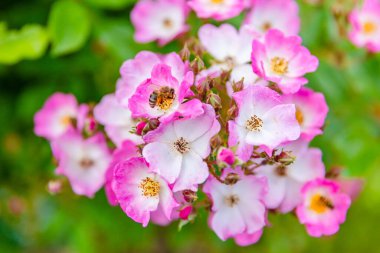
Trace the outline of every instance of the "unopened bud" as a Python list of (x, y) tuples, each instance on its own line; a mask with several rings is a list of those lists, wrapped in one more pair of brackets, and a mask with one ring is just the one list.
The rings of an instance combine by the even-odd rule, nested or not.
[(198, 57), (196, 57), (190, 64), (190, 68), (193, 70), (194, 74), (195, 75), (196, 75), (203, 70), (204, 70), (205, 66), (204, 62), (203, 61), (203, 60)]
[(203, 78), (199, 80), (197, 86), (196, 85), (197, 91), (200, 94), (206, 94), (210, 89), (210, 80), (207, 76), (206, 78)]
[(241, 79), (241, 80), (237, 82), (233, 82), (232, 87), (234, 92), (238, 92), (242, 90), (243, 90), (244, 86), (244, 78)]
[(220, 136), (219, 135), (215, 135), (215, 136), (211, 138), (210, 142), (210, 146), (215, 149), (221, 146), (222, 142), (222, 140)]
[(188, 61), (190, 57), (190, 53), (191, 55), (189, 48), (188, 49), (188, 44), (186, 43), (183, 48), (180, 52), (179, 54), (180, 56), (183, 61)]
[(145, 127), (147, 124), (147, 122), (143, 121), (141, 122), (140, 122), (137, 124), (135, 133), (138, 135), (142, 135), (143, 133), (143, 131)]
[(150, 119), (146, 124), (143, 129), (142, 133), (143, 135), (152, 130), (156, 129), (159, 125), (159, 120), (157, 119)]
[(238, 113), (238, 109), (236, 105), (233, 105), (228, 109), (227, 114), (227, 118), (229, 119), (233, 119), (237, 117)]
[(275, 156), (275, 161), (280, 163), (286, 166), (290, 165), (291, 164), (295, 161), (295, 157), (291, 155), (291, 152), (289, 151), (282, 151), (279, 155)]
[(185, 201), (189, 203), (191, 203), (195, 202), (198, 198), (197, 194), (195, 194), (197, 193), (191, 190), (183, 190), (182, 193)]
[(48, 192), (52, 195), (54, 195), (60, 193), (62, 190), (62, 181), (60, 180), (50, 180), (48, 183), (47, 188)]
[(218, 110), (222, 108), (222, 101), (220, 97), (216, 94), (211, 92), (208, 97), (207, 102), (208, 103), (212, 105), (214, 109)]
[(239, 175), (236, 173), (229, 173), (226, 177), (224, 181), (226, 183), (224, 184), (231, 185), (236, 184), (240, 179)]
[(232, 150), (224, 147), (223, 147), (219, 149), (217, 156), (217, 161), (221, 163), (224, 163), (231, 166), (232, 165), (234, 164), (235, 160), (235, 156)]

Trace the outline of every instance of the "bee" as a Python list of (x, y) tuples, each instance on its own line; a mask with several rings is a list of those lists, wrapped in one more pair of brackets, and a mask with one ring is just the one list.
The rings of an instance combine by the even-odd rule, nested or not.
[(149, 104), (151, 108), (158, 106), (162, 109), (166, 110), (167, 109), (172, 105), (173, 101), (175, 98), (175, 90), (172, 88), (165, 86), (166, 87), (161, 87), (161, 88), (152, 92), (149, 97)]
[(323, 205), (330, 209), (334, 209), (334, 206), (329, 199), (323, 196), (321, 196), (319, 200), (322, 204), (323, 202)]

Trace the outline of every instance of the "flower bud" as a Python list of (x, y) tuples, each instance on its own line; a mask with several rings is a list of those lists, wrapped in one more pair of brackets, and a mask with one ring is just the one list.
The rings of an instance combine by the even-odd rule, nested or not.
[(142, 135), (144, 129), (147, 124), (145, 121), (141, 121), (143, 122), (139, 122), (136, 127), (136, 134), (138, 135)]
[(222, 140), (220, 136), (219, 135), (215, 135), (215, 136), (211, 138), (210, 142), (210, 146), (215, 149), (219, 147), (222, 143)]
[(217, 161), (221, 163), (224, 163), (228, 165), (233, 165), (235, 160), (235, 157), (233, 151), (227, 148), (222, 147), (222, 148), (219, 149), (217, 156)]
[(196, 57), (190, 64), (190, 68), (193, 70), (194, 74), (195, 75), (196, 75), (205, 68), (205, 64), (204, 64), (203, 60), (198, 57)]
[(238, 109), (236, 105), (233, 105), (228, 109), (227, 114), (227, 119), (230, 119), (228, 120), (236, 118), (238, 114)]
[(142, 133), (143, 135), (152, 130), (156, 129), (159, 125), (159, 120), (157, 119), (150, 119), (146, 124), (143, 129)]
[(60, 180), (50, 180), (48, 183), (47, 188), (48, 192), (52, 195), (54, 195), (60, 193), (62, 190), (62, 181)]
[(189, 203), (191, 203), (195, 202), (198, 198), (196, 192), (195, 192), (191, 190), (183, 190), (182, 193), (185, 201)]
[(291, 152), (287, 151), (282, 151), (279, 155), (275, 156), (275, 161), (280, 163), (286, 166), (291, 164), (295, 161), (295, 157), (291, 155)]
[(222, 101), (220, 97), (216, 94), (211, 92), (208, 97), (207, 102), (208, 103), (212, 105), (214, 109), (218, 110), (222, 108)]
[(188, 44), (186, 43), (183, 48), (180, 52), (179, 54), (180, 56), (183, 61), (188, 61), (190, 57), (190, 53), (191, 55), (189, 48), (188, 49)]
[(179, 211), (179, 215), (180, 219), (184, 220), (188, 220), (189, 216), (192, 212), (193, 208), (191, 205), (189, 205), (184, 207)]
[(233, 82), (232, 87), (234, 92), (238, 92), (242, 90), (243, 90), (244, 86), (244, 78), (241, 79), (241, 80), (237, 82)]
[(231, 185), (236, 184), (240, 179), (239, 175), (236, 173), (229, 173), (226, 177), (224, 181), (226, 183), (224, 184)]

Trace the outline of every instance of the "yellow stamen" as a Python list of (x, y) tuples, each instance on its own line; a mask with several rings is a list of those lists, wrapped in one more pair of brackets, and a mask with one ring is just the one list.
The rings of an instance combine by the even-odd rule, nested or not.
[(212, 0), (210, 1), (214, 4), (221, 4), (225, 1), (223, 0)]
[(299, 124), (300, 124), (301, 126), (304, 121), (304, 115), (302, 111), (300, 110), (298, 106), (296, 108), (296, 118)]
[(159, 182), (152, 179), (148, 177), (146, 177), (146, 178), (142, 180), (139, 186), (142, 192), (142, 195), (146, 197), (155, 197), (159, 194), (160, 190), (160, 186)]
[(327, 198), (319, 194), (316, 194), (313, 196), (312, 197), (310, 205), (310, 209), (319, 214), (325, 213), (325, 212), (334, 208), (334, 207), (331, 201)]
[(271, 70), (275, 73), (279, 75), (282, 75), (287, 73), (288, 71), (288, 61), (287, 61), (283, 58), (277, 57), (275, 57), (271, 59)]
[(377, 28), (375, 23), (371, 22), (372, 21), (368, 21), (364, 23), (362, 27), (364, 33), (367, 34), (371, 34), (375, 32)]
[(246, 121), (246, 129), (250, 131), (256, 131), (260, 132), (261, 129), (263, 125), (263, 121), (258, 117), (255, 115)]

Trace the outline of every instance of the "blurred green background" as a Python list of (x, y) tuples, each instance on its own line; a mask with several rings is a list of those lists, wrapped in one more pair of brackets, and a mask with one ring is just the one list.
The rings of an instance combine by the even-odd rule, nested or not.
[[(133, 42), (133, 30), (128, 16), (135, 0), (0, 0), (0, 187), (0, 252), (202, 252), (380, 252), (378, 244), (380, 220), (380, 55), (371, 55), (351, 45), (345, 36), (346, 22), (344, 15), (353, 5), (348, 1), (327, 1), (315, 7), (299, 0), (304, 43), (320, 60), (320, 66), (317, 72), (308, 76), (310, 82), (309, 86), (324, 93), (330, 108), (324, 135), (316, 138), (313, 144), (324, 150), (324, 160), (327, 167), (340, 166), (345, 168), (344, 175), (354, 177), (362, 177), (366, 180), (365, 189), (349, 211), (347, 221), (336, 236), (325, 238), (310, 238), (293, 214), (269, 216), (272, 226), (267, 228), (262, 239), (258, 244), (244, 248), (236, 247), (232, 241), (221, 242), (207, 226), (207, 213), (201, 213), (195, 224), (186, 226), (178, 233), (176, 223), (164, 228), (151, 225), (146, 229), (133, 222), (117, 207), (109, 206), (102, 189), (93, 200), (74, 195), (67, 183), (61, 195), (51, 196), (46, 189), (47, 182), (54, 178), (54, 167), (48, 142), (33, 135), (33, 115), (42, 105), (47, 97), (56, 91), (74, 93), (81, 102), (99, 101), (103, 95), (113, 91), (120, 64), (143, 49), (164, 52), (181, 49), (176, 41), (163, 48), (159, 48), (153, 44), (140, 45)], [(201, 22), (192, 15), (190, 19), (195, 33)], [(237, 25), (241, 22), (242, 16), (230, 21)]]

